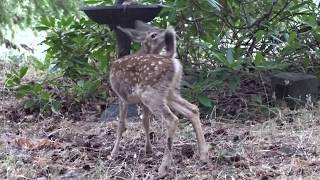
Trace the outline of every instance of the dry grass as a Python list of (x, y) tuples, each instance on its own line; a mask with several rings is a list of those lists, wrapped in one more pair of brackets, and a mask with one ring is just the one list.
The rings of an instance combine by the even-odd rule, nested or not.
[[(116, 122), (103, 122), (84, 116), (81, 120), (60, 116), (56, 116), (43, 119), (32, 116), (26, 116), (16, 119), (5, 119), (6, 115), (1, 113), (0, 140), (0, 177), (6, 179), (115, 179), (152, 179), (156, 174), (161, 160), (164, 144), (163, 140), (164, 130), (161, 123), (156, 121), (152, 121), (152, 140), (154, 152), (150, 157), (144, 154), (144, 133), (140, 122), (131, 122), (122, 142), (120, 156), (115, 161), (109, 158), (115, 136)], [(320, 142), (320, 113), (314, 106), (312, 109), (295, 111), (281, 110), (276, 118), (252, 125), (240, 123), (229, 120), (216, 119), (212, 120), (203, 120), (205, 136), (210, 146), (210, 160), (208, 164), (202, 164), (198, 161), (193, 130), (189, 122), (182, 119), (174, 145), (174, 162), (170, 174), (166, 179), (317, 179), (320, 172), (320, 154), (319, 150)], [(8, 112), (19, 103), (8, 94), (3, 94), (1, 101), (1, 112)], [(256, 119), (250, 119), (253, 123)]]
[[(115, 137), (116, 122), (102, 122), (88, 113), (83, 116), (72, 114), (68, 116), (59, 115), (43, 118), (30, 115), (20, 114), (19, 107), (20, 102), (13, 98), (12, 94), (4, 89), (0, 89), (0, 179), (37, 179), (41, 180), (50, 179), (151, 179), (155, 177), (164, 151), (164, 129), (161, 122), (152, 121), (152, 131), (151, 136), (154, 153), (148, 156), (144, 152), (144, 134), (141, 122), (128, 122), (128, 130), (122, 140), (119, 159), (113, 160), (109, 157)], [(201, 164), (198, 159), (194, 134), (191, 124), (185, 120), (181, 120), (174, 144), (174, 162), (170, 174), (166, 179), (317, 179), (320, 172), (320, 113), (317, 107), (311, 107), (297, 111), (290, 111), (286, 109), (279, 110), (278, 115), (272, 119), (258, 120), (254, 118), (243, 121), (253, 123), (247, 123), (219, 118), (202, 120), (206, 139), (210, 147), (210, 159), (208, 164)]]

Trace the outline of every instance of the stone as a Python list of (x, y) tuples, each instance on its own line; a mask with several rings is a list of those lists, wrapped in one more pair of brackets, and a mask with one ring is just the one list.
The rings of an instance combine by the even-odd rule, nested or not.
[[(119, 106), (118, 101), (114, 101), (114, 102), (107, 106), (107, 107), (103, 112), (100, 117), (101, 120), (106, 121), (112, 121), (116, 120), (119, 115)], [(130, 104), (128, 107), (128, 112), (127, 116), (128, 120), (134, 119), (138, 119), (139, 115), (138, 106), (135, 104)]]
[(312, 101), (315, 100), (318, 95), (319, 81), (316, 76), (311, 75), (302, 73), (283, 72), (275, 75), (271, 76), (271, 82), (272, 92), (275, 96), (277, 100), (284, 99), (290, 109), (293, 109), (297, 107), (306, 103), (308, 98), (308, 96), (310, 96)]

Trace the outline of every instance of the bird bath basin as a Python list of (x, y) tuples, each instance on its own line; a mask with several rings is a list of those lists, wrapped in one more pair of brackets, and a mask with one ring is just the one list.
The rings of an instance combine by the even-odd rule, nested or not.
[(132, 26), (135, 20), (140, 20), (145, 22), (149, 22), (154, 19), (161, 10), (163, 6), (157, 5), (130, 5), (124, 6), (120, 5), (116, 5), (114, 6), (105, 6), (89, 7), (85, 7), (81, 9), (81, 10), (85, 12), (88, 17), (94, 21), (100, 24), (106, 24), (110, 26), (115, 26), (119, 25), (125, 27)]

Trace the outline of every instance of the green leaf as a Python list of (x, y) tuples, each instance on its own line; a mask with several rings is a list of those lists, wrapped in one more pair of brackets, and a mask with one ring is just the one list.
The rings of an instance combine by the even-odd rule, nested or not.
[(40, 61), (36, 59), (34, 59), (33, 62), (33, 64), (32, 64), (35, 69), (43, 71), (44, 69), (44, 64)]
[(257, 31), (255, 35), (257, 42), (261, 41), (264, 35), (264, 31), (262, 30), (258, 30), (260, 31)]
[(49, 19), (50, 25), (51, 27), (55, 27), (56, 19), (54, 17), (50, 16)]
[(33, 93), (37, 94), (41, 92), (43, 89), (41, 85), (39, 84), (32, 84), (30, 83), (29, 85), (32, 89)]
[(188, 82), (184, 80), (182, 80), (181, 85), (187, 87), (188, 88), (192, 88), (192, 84), (191, 84)]
[(232, 64), (234, 62), (233, 51), (231, 48), (228, 48), (226, 53), (226, 57), (229, 64)]
[(36, 30), (41, 31), (45, 31), (51, 29), (49, 27), (45, 26), (39, 26), (35, 27)]
[(302, 15), (301, 18), (302, 21), (313, 28), (316, 28), (318, 26), (317, 21), (317, 17), (312, 15)]
[(84, 1), (85, 3), (90, 5), (91, 4), (96, 4), (98, 2), (95, 0), (86, 0)]
[(199, 101), (203, 106), (211, 108), (213, 105), (212, 106), (212, 102), (207, 96), (203, 95), (200, 95), (198, 98)]
[(291, 44), (297, 41), (297, 33), (295, 32), (290, 32), (289, 36), (288, 43)]
[(89, 5), (112, 5), (113, 4), (112, 0), (102, 0), (104, 1), (100, 0), (85, 0), (85, 3)]
[(257, 65), (263, 64), (264, 60), (265, 62), (264, 57), (261, 52), (258, 52), (255, 57), (255, 61), (254, 61), (256, 66)]
[(73, 18), (71, 17), (67, 17), (69, 18), (65, 18), (61, 20), (61, 25), (64, 27), (70, 26), (72, 24), (73, 20)]
[(214, 0), (208, 0), (209, 4), (214, 8), (218, 10), (220, 10), (222, 6), (220, 5), (218, 1)]
[(9, 88), (12, 88), (19, 85), (21, 81), (21, 77), (20, 79), (18, 73), (14, 70), (13, 69), (11, 73), (7, 73), (6, 75), (5, 86)]
[(19, 71), (19, 78), (22, 79), (26, 74), (28, 70), (28, 67), (24, 66), (25, 67), (21, 67)]
[(227, 62), (227, 61), (224, 55), (218, 52), (216, 53), (217, 52), (212, 52), (212, 54), (215, 58), (216, 57), (217, 60), (224, 65), (228, 65)]
[(51, 101), (51, 111), (55, 113), (58, 113), (61, 107), (61, 105), (58, 101), (54, 100), (51, 99), (50, 103)]
[(36, 103), (35, 103), (33, 99), (29, 99), (25, 101), (24, 104), (24, 108), (27, 109), (34, 107)]
[(240, 77), (237, 75), (235, 74), (230, 76), (228, 80), (229, 84), (228, 84), (231, 90), (234, 91), (240, 86)]
[(254, 95), (256, 96), (253, 96), (254, 101), (258, 104), (262, 104), (263, 103), (262, 98), (262, 97), (258, 95)]
[(309, 1), (304, 1), (306, 2), (303, 2), (299, 4), (293, 5), (295, 6), (290, 7), (290, 10), (299, 10), (309, 3)]
[(15, 86), (15, 84), (13, 80), (11, 79), (6, 79), (5, 84), (6, 89), (7, 88), (11, 88)]
[(34, 88), (33, 85), (28, 84), (26, 85), (22, 85), (16, 88), (16, 96), (17, 98), (21, 98), (29, 95), (32, 94), (33, 88)]
[(45, 17), (41, 18), (41, 19), (40, 23), (44, 26), (50, 28), (55, 26), (53, 25), (52, 27), (52, 24), (51, 19), (53, 19), (48, 17)]
[(45, 91), (41, 91), (40, 94), (41, 99), (47, 101), (49, 101), (51, 94), (49, 92)]

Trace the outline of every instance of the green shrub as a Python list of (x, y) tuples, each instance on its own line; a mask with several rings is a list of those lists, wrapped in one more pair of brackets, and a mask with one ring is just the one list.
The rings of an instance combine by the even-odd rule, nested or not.
[(60, 19), (51, 18), (43, 18), (36, 29), (40, 31), (46, 31), (47, 35), (43, 43), (47, 45), (46, 55), (44, 60), (32, 59), (32, 66), (41, 77), (35, 81), (31, 82), (21, 83), (27, 71), (27, 67), (23, 67), (18, 71), (14, 70), (7, 75), (6, 86), (9, 88), (14, 89), (18, 98), (25, 98), (25, 107), (39, 112), (48, 111), (58, 112), (61, 106), (58, 99), (62, 94), (69, 96), (78, 102), (92, 98), (106, 98), (106, 91), (103, 92), (102, 83), (107, 80), (110, 60), (114, 58), (115, 51), (114, 48), (114, 41), (107, 28), (100, 26), (93, 22), (84, 18), (69, 17)]
[[(209, 92), (229, 89), (231, 93), (236, 91), (247, 74), (259, 74), (291, 69), (301, 69), (306, 72), (320, 73), (319, 64), (320, 53), (319, 46), (320, 41), (319, 10), (312, 0), (256, 1), (244, 1), (224, 0), (220, 1), (210, 0), (205, 1), (201, 0), (190, 1), (180, 0), (160, 1), (165, 3), (165, 8), (153, 22), (157, 26), (166, 27), (168, 23), (174, 26), (177, 32), (178, 40), (178, 55), (184, 65), (185, 73), (194, 76), (194, 80), (190, 82), (184, 82), (183, 94), (188, 98), (199, 103), (204, 107), (210, 108), (214, 107), (214, 101), (209, 97)], [(51, 17), (43, 17), (36, 30), (48, 32), (44, 42), (48, 47), (44, 60), (33, 60), (32, 65), (42, 75), (39, 81), (33, 84), (20, 85), (24, 70), (14, 71), (7, 76), (6, 85), (11, 86), (16, 86), (15, 90), (25, 92), (19, 93), (23, 97), (27, 97), (29, 101), (27, 107), (32, 106), (39, 108), (48, 104), (54, 106), (58, 93), (65, 93), (78, 102), (82, 102), (91, 98), (102, 98), (107, 95), (101, 91), (103, 82), (107, 81), (107, 76), (111, 60), (116, 56), (114, 35), (106, 28), (85, 18), (69, 17), (58, 19)], [(99, 5), (112, 4), (111, 0), (86, 0), (86, 4)], [(159, 3), (154, 0), (138, 1), (148, 4)], [(60, 91), (52, 92), (51, 88)]]

